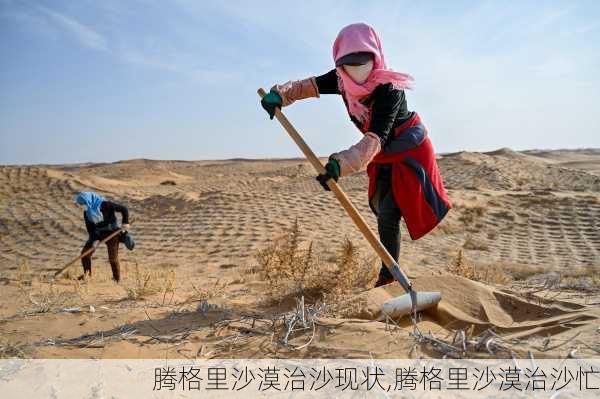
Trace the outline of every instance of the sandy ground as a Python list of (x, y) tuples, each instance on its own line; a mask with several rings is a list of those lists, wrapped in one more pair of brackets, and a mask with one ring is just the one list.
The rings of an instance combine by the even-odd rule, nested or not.
[[(331, 193), (322, 191), (309, 164), (301, 159), (271, 160), (179, 161), (132, 160), (114, 163), (53, 166), (0, 166), (0, 355), (43, 358), (286, 357), (440, 357), (444, 352), (424, 336), (451, 342), (457, 332), (484, 345), (467, 355), (484, 356), (499, 348), (481, 337), (487, 336), (523, 357), (530, 351), (537, 357), (564, 357), (573, 350), (578, 357), (597, 357), (600, 349), (600, 150), (518, 152), (503, 149), (488, 153), (462, 152), (440, 156), (439, 164), (454, 207), (437, 230), (417, 241), (411, 241), (403, 225), (401, 263), (419, 290), (442, 291), (443, 299), (439, 306), (419, 315), (416, 329), (407, 318), (383, 321), (379, 310), (383, 301), (403, 293), (397, 284), (371, 290), (378, 266), (371, 250)], [(346, 238), (355, 244), (364, 269), (355, 286), (337, 298), (306, 292), (307, 305), (320, 298), (330, 310), (320, 313), (314, 328), (294, 333), (286, 346), (275, 321), (294, 309), (297, 293), (274, 292), (260, 272), (256, 256), (298, 220), (303, 247), (313, 241), (324, 270), (334, 263)], [(130, 208), (137, 248), (131, 253), (121, 246), (122, 283), (113, 284), (104, 246), (94, 254), (92, 279), (78, 282), (79, 262), (53, 283), (49, 277), (79, 252), (87, 237), (81, 212), (72, 202), (77, 191), (95, 191)], [(376, 222), (366, 202), (367, 176), (363, 174), (341, 179), (342, 186), (374, 229)]]

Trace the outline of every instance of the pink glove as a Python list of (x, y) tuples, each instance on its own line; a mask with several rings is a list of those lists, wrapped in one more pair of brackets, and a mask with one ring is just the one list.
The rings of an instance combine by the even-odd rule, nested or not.
[(370, 161), (381, 151), (381, 145), (379, 137), (375, 133), (367, 132), (358, 143), (354, 144), (350, 148), (331, 155), (331, 157), (336, 159), (340, 166), (340, 176), (345, 176), (365, 170)]
[(282, 106), (284, 107), (289, 105), (298, 100), (313, 97), (320, 97), (316, 83), (315, 77), (310, 77), (302, 80), (289, 81), (281, 85), (275, 85), (270, 89), (277, 91), (282, 98)]

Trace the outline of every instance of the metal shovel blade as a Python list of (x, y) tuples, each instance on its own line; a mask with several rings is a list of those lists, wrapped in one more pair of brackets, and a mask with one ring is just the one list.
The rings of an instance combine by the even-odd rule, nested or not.
[[(402, 317), (402, 316), (411, 314), (412, 308), (412, 301), (410, 293), (401, 296), (393, 298), (385, 302), (382, 307), (382, 314), (391, 318), (396, 319)], [(416, 292), (416, 310), (420, 311), (433, 306), (440, 302), (441, 298), (441, 292)]]

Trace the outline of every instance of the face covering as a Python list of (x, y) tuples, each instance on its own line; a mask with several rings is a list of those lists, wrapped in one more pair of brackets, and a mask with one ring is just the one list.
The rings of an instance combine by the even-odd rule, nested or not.
[(344, 67), (336, 67), (339, 79), (338, 87), (347, 101), (350, 114), (363, 123), (369, 119), (369, 109), (359, 101), (371, 93), (380, 84), (392, 83), (394, 87), (401, 89), (412, 89), (414, 78), (408, 74), (394, 71), (388, 68), (384, 56), (380, 38), (373, 28), (363, 23), (355, 23), (342, 28), (335, 40), (332, 50), (333, 64), (344, 55), (356, 52), (369, 52), (374, 55), (373, 68), (365, 82), (361, 84), (357, 84)]
[(344, 65), (343, 67), (346, 72), (352, 79), (356, 84), (363, 84), (368, 78), (373, 68), (373, 62), (372, 60), (363, 65)]

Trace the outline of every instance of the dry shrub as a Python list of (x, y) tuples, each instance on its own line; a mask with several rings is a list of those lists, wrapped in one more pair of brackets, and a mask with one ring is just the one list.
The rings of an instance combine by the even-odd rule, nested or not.
[(22, 258), (19, 263), (17, 259), (18, 266), (17, 267), (17, 275), (16, 279), (18, 285), (23, 286), (32, 286), (32, 274), (28, 263), (27, 258)]
[(297, 218), (291, 228), (282, 235), (274, 239), (271, 245), (257, 252), (256, 257), (258, 263), (257, 270), (262, 280), (267, 282), (271, 297), (275, 299), (280, 299), (291, 294), (304, 294), (308, 289), (320, 287), (322, 281), (319, 275), (323, 270), (319, 270), (320, 259), (316, 256), (313, 242), (308, 243), (308, 248), (304, 250), (300, 248), (300, 231)]
[(598, 272), (595, 268), (590, 265), (586, 265), (588, 266), (581, 266), (570, 269), (569, 269), (561, 274), (565, 277), (581, 278), (582, 277), (595, 277)]
[(598, 268), (591, 265), (587, 265), (585, 266), (579, 266), (560, 273), (560, 278), (561, 282), (560, 285), (562, 288), (573, 289), (588, 291), (595, 291), (600, 290), (600, 277), (598, 274)]
[(162, 301), (162, 305), (164, 305), (168, 294), (170, 294), (169, 304), (171, 303), (175, 293), (176, 285), (176, 278), (174, 270), (170, 270), (167, 275), (163, 282), (163, 286), (161, 290), (163, 293)]
[(463, 256), (462, 250), (459, 250), (456, 257), (451, 265), (448, 266), (447, 269), (450, 273), (464, 277), (470, 279), (474, 279), (476, 274), (475, 269), (472, 265), (468, 265)]
[(320, 250), (314, 242), (302, 243), (300, 230), (297, 219), (290, 229), (281, 236), (273, 240), (272, 244), (256, 253), (257, 265), (255, 269), (263, 281), (267, 283), (272, 300), (281, 300), (292, 295), (318, 294), (329, 297), (338, 298), (348, 293), (354, 288), (367, 285), (374, 278), (373, 273), (372, 263), (360, 256), (358, 249), (347, 237), (343, 242), (338, 255), (329, 262), (321, 255), (324, 251)]
[(499, 267), (495, 265), (479, 266), (472, 262), (467, 262), (463, 254), (462, 250), (459, 250), (454, 261), (447, 269), (450, 273), (476, 281), (488, 283), (506, 284), (511, 282), (511, 278)]
[(168, 292), (174, 294), (175, 284), (175, 270), (141, 270), (136, 260), (135, 262), (134, 274), (131, 279), (127, 276), (121, 280), (121, 285), (126, 291), (127, 298), (133, 300), (144, 299), (151, 295), (158, 293), (163, 292), (163, 301)]
[(376, 256), (371, 258), (365, 257), (361, 257), (358, 248), (354, 245), (352, 241), (346, 238), (342, 244), (336, 261), (337, 271), (337, 278), (332, 290), (332, 294), (337, 297), (341, 297), (352, 292), (358, 288), (365, 288), (370, 285), (377, 275), (378, 268), (373, 265), (379, 260)]
[(56, 288), (54, 284), (52, 283), (45, 285), (40, 285), (38, 290), (29, 289), (23, 293), (27, 296), (28, 300), (34, 307), (28, 311), (38, 313), (48, 313), (62, 308), (74, 306), (80, 304), (82, 299), (80, 294), (76, 289), (72, 292)]
[(213, 298), (222, 296), (224, 293), (224, 286), (220, 284), (220, 280), (217, 280), (214, 284), (207, 287), (203, 287), (197, 288), (192, 282), (191, 285), (195, 292), (189, 300), (198, 301), (208, 300)]
[(333, 290), (333, 293), (337, 295), (342, 295), (350, 291), (354, 288), (358, 270), (359, 258), (358, 250), (348, 238), (346, 238), (343, 243), (337, 260), (338, 272), (337, 280)]
[[(355, 317), (361, 314), (367, 305), (367, 296), (352, 296), (356, 290), (371, 288), (373, 283), (377, 276), (381, 261), (377, 255), (373, 255), (369, 257), (360, 257), (351, 241), (347, 240), (343, 244), (340, 251), (340, 256), (338, 259), (338, 270), (342, 276), (332, 290), (324, 296), (327, 298), (328, 307), (326, 311), (326, 316), (333, 317)], [(343, 271), (347, 268), (347, 272)]]

